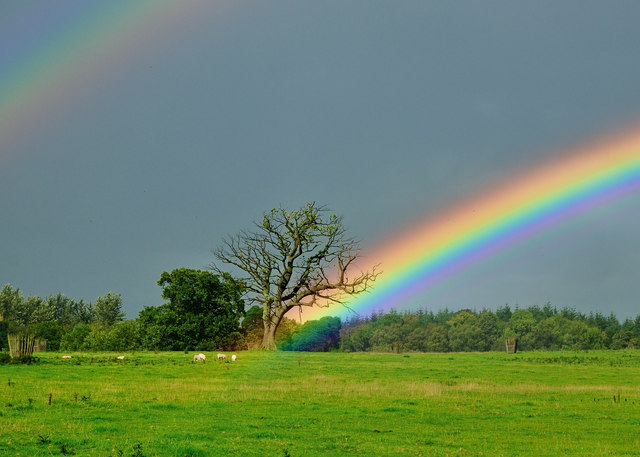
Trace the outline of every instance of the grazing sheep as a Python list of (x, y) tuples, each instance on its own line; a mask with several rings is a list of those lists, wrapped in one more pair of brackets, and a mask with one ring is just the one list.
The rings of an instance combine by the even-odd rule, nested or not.
[(125, 356), (118, 356), (117, 359), (120, 360), (124, 360)]
[(231, 361), (234, 362), (236, 361), (237, 357), (234, 353), (231, 357)]
[(217, 355), (217, 359), (220, 360), (226, 360), (227, 358), (225, 354), (218, 353)]
[(62, 355), (62, 359), (71, 359), (72, 357), (68, 355), (64, 355), (63, 357)]
[(206, 358), (205, 354), (201, 353), (194, 356), (194, 361), (196, 362), (200, 361), (205, 362)]

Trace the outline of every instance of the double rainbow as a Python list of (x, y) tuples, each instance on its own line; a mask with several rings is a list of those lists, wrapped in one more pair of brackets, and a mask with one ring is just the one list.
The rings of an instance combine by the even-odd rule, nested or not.
[(632, 131), (570, 151), (551, 161), (519, 174), (480, 195), (433, 216), (394, 236), (379, 247), (365, 252), (366, 262), (360, 262), (359, 269), (366, 270), (378, 263), (383, 272), (369, 292), (358, 295), (346, 302), (348, 308), (335, 306), (303, 311), (303, 320), (316, 319), (326, 315), (348, 316), (353, 312), (360, 314), (397, 307), (445, 277), (504, 248), (573, 216), (640, 189), (640, 133)]
[[(412, 228), (396, 234), (388, 241), (364, 253), (368, 262), (361, 262), (359, 268), (366, 270), (379, 263), (384, 273), (369, 292), (357, 296), (348, 303), (349, 308), (360, 313), (393, 307), (446, 276), (490, 254), (583, 211), (640, 188), (640, 134), (629, 133), (578, 149), (560, 158), (521, 174), (487, 192), (417, 224)], [(0, 37), (17, 37), (0, 46), (0, 160), (11, 154), (12, 143), (75, 100), (79, 89), (86, 86), (94, 87), (101, 78), (140, 54), (140, 45), (167, 36), (167, 32), (186, 27), (208, 3), (156, 0), (136, 2), (74, 2), (72, 7), (62, 11), (57, 5), (49, 6), (58, 18), (52, 18), (41, 12), (46, 3), (22, 2), (5, 8)], [(305, 311), (304, 320), (330, 314), (348, 315), (348, 309), (332, 307)], [(40, 35), (24, 37), (20, 35), (36, 29)]]

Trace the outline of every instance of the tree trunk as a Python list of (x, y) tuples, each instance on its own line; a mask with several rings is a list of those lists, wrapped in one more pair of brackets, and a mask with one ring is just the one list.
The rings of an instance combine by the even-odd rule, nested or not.
[(275, 342), (275, 335), (277, 326), (272, 324), (269, 325), (265, 324), (264, 334), (261, 349), (268, 350), (276, 350), (277, 348)]
[(276, 347), (276, 332), (282, 320), (282, 318), (289, 309), (285, 306), (278, 306), (270, 319), (269, 316), (268, 309), (265, 308), (263, 313), (264, 331), (264, 335), (262, 338), (262, 349), (273, 351), (279, 348)]

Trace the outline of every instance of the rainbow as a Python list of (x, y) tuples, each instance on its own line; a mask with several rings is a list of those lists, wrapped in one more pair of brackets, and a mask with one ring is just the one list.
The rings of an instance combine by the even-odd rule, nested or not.
[(397, 233), (374, 249), (367, 249), (362, 257), (368, 259), (358, 265), (361, 270), (369, 269), (377, 263), (383, 272), (370, 291), (347, 300), (346, 307), (335, 306), (302, 310), (302, 320), (316, 319), (328, 315), (344, 318), (356, 313), (361, 315), (397, 307), (419, 292), (423, 292), (443, 278), (534, 234), (551, 227), (578, 214), (640, 189), (640, 132), (633, 130), (583, 146), (559, 155), (547, 162), (520, 173), (473, 198), (455, 205)]
[(0, 77), (0, 158), (8, 158), (16, 141), (21, 141), (36, 128), (45, 129), (49, 119), (54, 116), (58, 117), (89, 93), (99, 91), (101, 84), (111, 75), (120, 71), (147, 51), (150, 45), (170, 39), (176, 31), (188, 29), (190, 21), (196, 21), (207, 2), (181, 2), (169, 0), (149, 0), (132, 2), (114, 1), (98, 2), (78, 1), (64, 7), (52, 2), (18, 2), (7, 7), (0, 21)]

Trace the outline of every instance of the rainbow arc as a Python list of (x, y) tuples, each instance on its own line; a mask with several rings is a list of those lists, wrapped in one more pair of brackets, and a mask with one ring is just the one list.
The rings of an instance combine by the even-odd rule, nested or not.
[(330, 307), (302, 311), (304, 320), (316, 319), (328, 315), (349, 316), (352, 311), (361, 314), (398, 307), (409, 299), (457, 271), (541, 231), (549, 229), (570, 218), (640, 189), (640, 132), (634, 130), (568, 151), (552, 160), (519, 174), (483, 193), (426, 219), (405, 230), (395, 234), (375, 248), (366, 250), (364, 257), (368, 260), (357, 265), (361, 269), (369, 269), (375, 264), (380, 264), (383, 273), (369, 292), (358, 295), (347, 302), (348, 308)]

